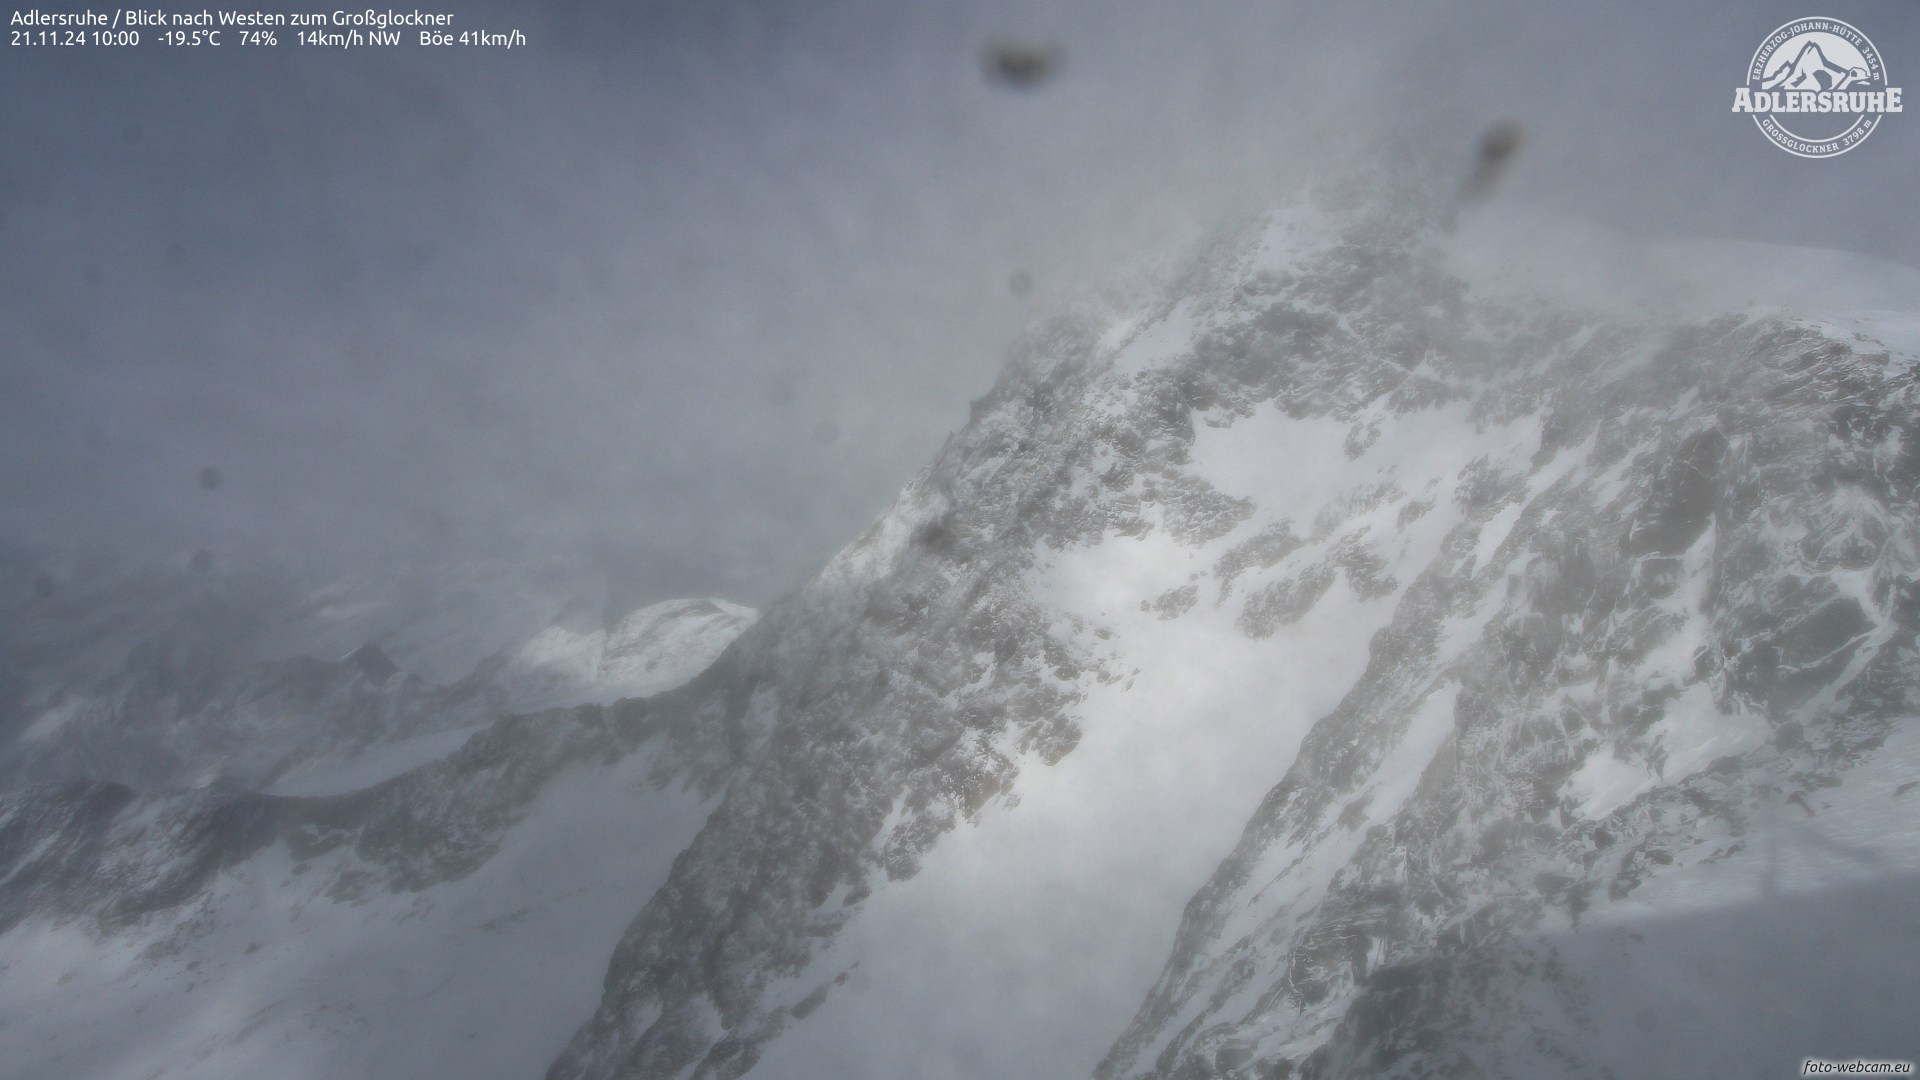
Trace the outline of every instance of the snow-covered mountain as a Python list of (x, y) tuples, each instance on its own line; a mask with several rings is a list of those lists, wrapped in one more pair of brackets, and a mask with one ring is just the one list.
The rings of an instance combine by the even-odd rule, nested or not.
[[(33, 789), (0, 799), (0, 1075), (634, 1077), (1119, 1077), (1785, 1075), (1807, 1057), (1914, 1059), (1920, 789), (1920, 318), (1763, 308), (1694, 315), (1712, 288), (1646, 307), (1553, 276), (1581, 247), (1526, 261), (1444, 228), (1447, 208), (1415, 188), (1348, 183), (1226, 235), (1158, 297), (1073, 309), (1029, 333), (969, 421), (877, 524), (683, 686), (651, 697), (502, 718), (435, 762), (363, 789), (316, 798), (211, 790), (155, 795), (104, 783)], [(625, 648), (648, 632), (565, 624), (499, 664), (550, 690), (593, 670), (646, 685)], [(716, 603), (701, 627), (745, 621)]]
[[(201, 694), (156, 700), (148, 642), (138, 642), (109, 679), (62, 714), (79, 730), (26, 731), (27, 745), (55, 745), (104, 770), (164, 747), (174, 768), (217, 769), (225, 783), (143, 795), (119, 780), (75, 780), (0, 796), (0, 893), (0, 1025), (8, 1044), (0, 1076), (149, 1074), (156, 1066), (183, 1076), (256, 1075), (288, 1066), (311, 1075), (526, 1075), (538, 1071), (594, 1002), (605, 956), (631, 912), (631, 896), (653, 889), (700, 822), (701, 795), (651, 790), (658, 764), (643, 706), (633, 701), (604, 714), (599, 706), (639, 692), (664, 693), (699, 675), (757, 616), (753, 610), (719, 600), (674, 600), (643, 607), (596, 631), (582, 610), (483, 661), (470, 676), (443, 687), (401, 671), (373, 644), (332, 663), (304, 658), (236, 664), (236, 651), (206, 648), (189, 658)], [(554, 776), (565, 790), (532, 805)], [(548, 711), (495, 721), (511, 709)]]
[(592, 702), (606, 704), (621, 698), (647, 696), (684, 683), (711, 663), (727, 645), (759, 616), (753, 609), (718, 599), (669, 600), (638, 609), (603, 627), (597, 618), (567, 617), (481, 667), (480, 677), (499, 688), (501, 705), (512, 711), (526, 711)]
[[(152, 571), (68, 572), (75, 584), (10, 591), (0, 661), (10, 678), (0, 709), (0, 777), (11, 783), (87, 779), (115, 781), (146, 789), (221, 785), (260, 789), (293, 778), (304, 791), (318, 771), (366, 777), (457, 741), (500, 715), (653, 693), (683, 683), (712, 661), (757, 615), (750, 609), (717, 600), (667, 600), (605, 624), (598, 607), (578, 601), (556, 618), (522, 580), (485, 566), (456, 567), (425, 601), (396, 605), (386, 583), (302, 572), (263, 563), (222, 572), (169, 575)], [(404, 668), (380, 643), (432, 671), (466, 670), (440, 682)], [(459, 594), (488, 591), (494, 610), (475, 617)], [(48, 559), (0, 558), (9, 578)]]

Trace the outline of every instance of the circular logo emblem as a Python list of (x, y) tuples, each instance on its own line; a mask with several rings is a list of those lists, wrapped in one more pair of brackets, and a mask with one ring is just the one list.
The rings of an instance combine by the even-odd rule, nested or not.
[(1750, 114), (1758, 127), (1776, 146), (1807, 159), (1833, 157), (1855, 148), (1875, 130), (1886, 114), (1902, 112), (1901, 88), (1889, 86), (1882, 58), (1870, 40), (1856, 28), (1835, 18), (1813, 17), (1795, 20), (1776, 29), (1764, 39), (1747, 68), (1745, 85), (1737, 88), (1733, 112)]

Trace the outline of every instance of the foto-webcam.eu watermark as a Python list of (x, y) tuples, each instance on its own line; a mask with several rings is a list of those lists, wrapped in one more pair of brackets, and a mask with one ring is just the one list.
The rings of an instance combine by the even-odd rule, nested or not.
[(1883, 1075), (1912, 1076), (1915, 1063), (1903, 1061), (1858, 1059), (1841, 1062), (1812, 1058), (1807, 1058), (1803, 1063), (1801, 1076), (1841, 1075)]

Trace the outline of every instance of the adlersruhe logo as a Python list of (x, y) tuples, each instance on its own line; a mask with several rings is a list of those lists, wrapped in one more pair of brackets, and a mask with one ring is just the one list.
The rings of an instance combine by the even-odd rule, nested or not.
[(1848, 23), (1828, 17), (1807, 17), (1785, 24), (1766, 36), (1748, 66), (1745, 85), (1737, 87), (1732, 112), (1750, 114), (1761, 131), (1778, 146), (1801, 157), (1818, 158), (1837, 156), (1856, 147), (1876, 130), (1885, 114), (1902, 112), (1902, 89), (1890, 85), (1881, 55), (1866, 35)]

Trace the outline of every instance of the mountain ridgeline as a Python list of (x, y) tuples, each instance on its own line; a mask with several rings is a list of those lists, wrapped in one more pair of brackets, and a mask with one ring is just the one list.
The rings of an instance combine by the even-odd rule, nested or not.
[[(103, 986), (137, 969), (137, 987), (50, 1009), (0, 990), (0, 1014), (30, 1067), (88, 1076), (366, 1073), (625, 1078), (1094, 1075), (1103, 1078), (1788, 1074), (1806, 1056), (1911, 1058), (1920, 921), (1904, 902), (1920, 872), (1920, 521), (1920, 381), (1909, 343), (1838, 322), (1754, 312), (1688, 320), (1573, 306), (1472, 277), (1454, 259), (1443, 205), (1412, 190), (1327, 188), (1220, 239), (1158, 295), (1114, 308), (1087, 303), (1033, 329), (969, 420), (872, 528), (684, 685), (652, 697), (502, 718), (441, 759), (364, 789), (306, 798), (219, 789), (149, 794), (106, 783), (33, 788), (0, 797), (0, 964)], [(396, 943), (392, 995), (345, 966), (332, 984), (311, 974), (329, 919)], [(174, 1032), (76, 1058), (55, 1042), (112, 1027), (183, 980), (216, 999), (158, 1004)], [(243, 1020), (216, 998), (224, 984), (275, 1002)], [(515, 995), (540, 970), (541, 1005)]]

